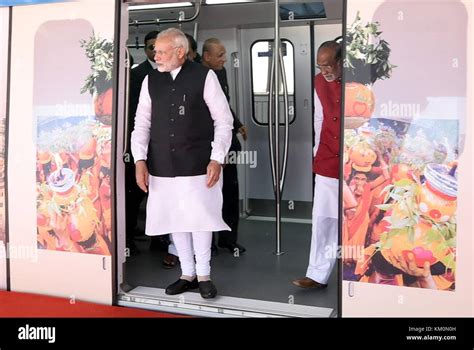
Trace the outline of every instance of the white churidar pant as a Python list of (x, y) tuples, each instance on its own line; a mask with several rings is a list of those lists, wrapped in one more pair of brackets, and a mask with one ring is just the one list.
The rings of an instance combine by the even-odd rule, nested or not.
[(328, 280), (336, 261), (338, 238), (338, 200), (339, 180), (337, 179), (316, 175), (315, 178), (315, 185), (312, 216), (312, 232), (311, 247), (308, 267), (306, 277), (322, 284), (327, 284)]
[(183, 275), (194, 277), (195, 276), (210, 276), (210, 264), (211, 254), (212, 232), (180, 232), (172, 234), (172, 239), (177, 250)]

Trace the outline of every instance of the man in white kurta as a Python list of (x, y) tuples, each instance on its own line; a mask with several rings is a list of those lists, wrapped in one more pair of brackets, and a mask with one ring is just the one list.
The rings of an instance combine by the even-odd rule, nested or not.
[[(146, 235), (159, 235), (171, 232), (181, 264), (182, 274), (180, 279), (166, 288), (166, 293), (172, 295), (179, 294), (198, 287), (203, 298), (214, 298), (218, 292), (210, 278), (210, 267), (212, 231), (231, 230), (222, 219), (222, 188), (221, 168), (231, 143), (233, 119), (228, 103), (214, 72), (194, 63), (186, 61), (188, 42), (181, 30), (171, 28), (160, 33), (155, 43), (155, 59), (158, 71), (148, 76), (143, 82), (132, 135), (132, 151), (136, 164), (136, 178), (138, 186), (149, 194), (147, 206)], [(200, 93), (195, 93), (200, 80), (204, 83)], [(202, 135), (195, 132), (202, 129)]]
[(336, 260), (338, 237), (338, 199), (340, 151), (341, 105), (341, 77), (342, 73), (341, 46), (332, 40), (322, 44), (318, 50), (317, 61), (320, 72), (314, 79), (315, 99), (314, 125), (315, 129), (315, 148), (313, 164), (313, 171), (315, 175), (315, 183), (312, 219), (312, 234), (309, 261), (306, 277), (294, 280), (293, 284), (303, 288), (319, 289), (327, 287), (328, 281)]

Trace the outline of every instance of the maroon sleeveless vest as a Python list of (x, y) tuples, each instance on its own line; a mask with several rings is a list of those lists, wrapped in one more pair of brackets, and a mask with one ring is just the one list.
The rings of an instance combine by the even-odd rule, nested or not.
[(342, 85), (340, 80), (328, 83), (320, 73), (314, 79), (315, 90), (323, 108), (323, 121), (321, 131), (319, 146), (316, 155), (313, 160), (313, 173), (332, 178), (339, 178), (340, 152), (340, 148), (341, 106)]

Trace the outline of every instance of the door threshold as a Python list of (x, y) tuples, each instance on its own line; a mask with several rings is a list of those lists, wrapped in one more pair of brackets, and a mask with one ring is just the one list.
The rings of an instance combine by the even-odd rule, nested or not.
[(314, 317), (329, 318), (334, 314), (332, 308), (328, 308), (311, 306), (290, 304), (233, 297), (223, 296), (218, 296), (211, 300), (205, 300), (196, 292), (188, 292), (175, 296), (166, 295), (164, 289), (140, 286), (118, 296), (118, 305), (171, 313), (188, 315), (202, 317), (217, 317), (260, 318), (265, 317), (270, 318), (293, 317), (303, 318)]
[[(281, 218), (281, 222), (294, 223), (308, 224), (312, 224), (312, 220), (310, 219), (289, 218)], [(264, 221), (269, 221), (274, 222), (277, 220), (273, 217), (259, 216), (249, 215), (249, 216), (245, 218), (245, 220)]]

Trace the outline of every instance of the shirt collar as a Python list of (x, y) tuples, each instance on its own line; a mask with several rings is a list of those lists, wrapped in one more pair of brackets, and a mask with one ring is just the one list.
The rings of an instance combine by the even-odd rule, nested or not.
[(170, 74), (173, 80), (175, 80), (176, 76), (178, 75), (181, 70), (182, 66), (179, 66), (179, 67), (171, 71)]
[(153, 68), (153, 69), (157, 69), (157, 64), (153, 61), (147, 58), (148, 61)]

